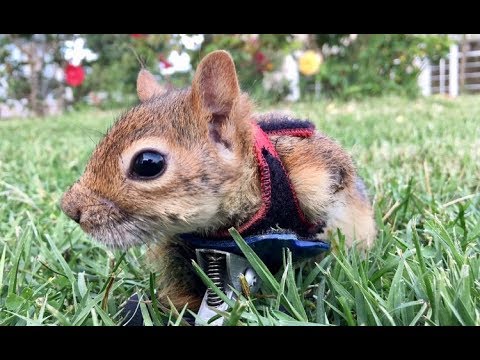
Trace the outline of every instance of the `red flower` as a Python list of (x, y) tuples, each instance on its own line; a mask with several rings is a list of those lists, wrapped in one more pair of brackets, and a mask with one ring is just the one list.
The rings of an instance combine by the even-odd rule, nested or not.
[(266, 57), (264, 53), (261, 51), (257, 51), (254, 55), (254, 61), (258, 64), (262, 64), (266, 61)]
[(70, 64), (69, 63), (66, 67), (65, 72), (65, 76), (67, 84), (74, 87), (81, 85), (83, 82), (85, 77), (85, 73), (83, 67), (81, 66), (77, 66)]
[(147, 34), (131, 34), (129, 35), (133, 38), (141, 38), (146, 37)]
[(173, 64), (166, 59), (165, 58), (163, 54), (159, 54), (158, 58), (161, 63), (162, 63), (165, 68), (168, 68), (173, 66)]
[(165, 68), (168, 68), (173, 66), (174, 65), (169, 62), (170, 61), (165, 60), (163, 61), (161, 61)]
[(269, 70), (269, 60), (265, 54), (263, 52), (259, 50), (253, 56), (253, 60), (255, 64), (257, 71), (264, 72), (262, 71)]

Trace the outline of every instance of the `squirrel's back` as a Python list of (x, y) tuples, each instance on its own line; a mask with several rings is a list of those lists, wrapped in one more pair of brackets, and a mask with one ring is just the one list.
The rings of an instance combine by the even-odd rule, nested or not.
[[(358, 175), (350, 155), (335, 141), (317, 130), (309, 137), (302, 137), (286, 135), (272, 135), (270, 138), (283, 162), (297, 195), (300, 205), (308, 220), (312, 222), (323, 220), (327, 223), (326, 233), (335, 231), (338, 226), (345, 235), (348, 246), (356, 239), (360, 248), (369, 248), (373, 243), (376, 233), (372, 207), (363, 181)], [(255, 119), (265, 129), (281, 129), (287, 126), (305, 126), (305, 121), (294, 118), (291, 114), (276, 112), (255, 115)]]

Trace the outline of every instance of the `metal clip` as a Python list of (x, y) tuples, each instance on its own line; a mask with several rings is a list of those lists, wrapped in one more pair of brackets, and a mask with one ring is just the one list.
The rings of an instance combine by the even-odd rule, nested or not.
[[(242, 284), (240, 279), (240, 275), (244, 276), (250, 288), (250, 293), (255, 293), (260, 288), (260, 280), (255, 272), (245, 258), (232, 253), (210, 249), (196, 249), (197, 262), (218, 288), (224, 292), (229, 299), (235, 300), (236, 295), (230, 286), (242, 293)], [(196, 320), (194, 325), (201, 325), (217, 314), (213, 309), (226, 311), (228, 306), (224, 301), (210, 289), (207, 289), (198, 312), (198, 317), (203, 321)], [(211, 325), (222, 325), (225, 319), (221, 317), (211, 322)]]

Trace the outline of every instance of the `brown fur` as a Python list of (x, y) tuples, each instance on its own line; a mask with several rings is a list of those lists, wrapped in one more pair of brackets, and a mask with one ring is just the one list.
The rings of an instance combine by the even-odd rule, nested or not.
[[(189, 261), (184, 254), (186, 250), (176, 235), (193, 231), (206, 233), (227, 227), (240, 225), (256, 212), (261, 204), (258, 170), (253, 152), (253, 134), (249, 122), (253, 119), (273, 119), (273, 115), (253, 115), (251, 102), (246, 94), (240, 92), (233, 62), (228, 53), (219, 50), (204, 58), (198, 68), (190, 89), (165, 92), (154, 80), (153, 76), (142, 69), (137, 80), (137, 90), (141, 103), (121, 116), (94, 151), (82, 177), (64, 194), (61, 207), (68, 216), (78, 219), (83, 230), (107, 245), (125, 247), (142, 243), (149, 244), (149, 263), (159, 275), (159, 298), (164, 299), (168, 296), (177, 307), (188, 302), (190, 307), (197, 308), (200, 298)], [(365, 250), (373, 244), (375, 229), (371, 206), (364, 194), (359, 191), (356, 172), (350, 157), (337, 143), (319, 132), (311, 138), (271, 137), (295, 187), (302, 210), (311, 221), (327, 220), (327, 234), (341, 228), (350, 246), (355, 239)], [(167, 165), (164, 175), (152, 180), (136, 180), (129, 177), (130, 161), (143, 149), (154, 149), (165, 155)]]
[(146, 101), (151, 98), (161, 96), (165, 91), (156, 81), (154, 77), (151, 73), (144, 69), (139, 72), (137, 79), (137, 94), (141, 102)]

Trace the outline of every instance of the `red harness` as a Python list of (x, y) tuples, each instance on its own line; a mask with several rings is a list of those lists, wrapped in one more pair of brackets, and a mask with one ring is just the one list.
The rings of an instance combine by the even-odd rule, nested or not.
[[(317, 234), (322, 232), (325, 225), (324, 220), (314, 224), (307, 221), (305, 215), (301, 209), (294, 189), (275, 147), (269, 139), (269, 135), (292, 136), (306, 138), (311, 137), (314, 133), (315, 129), (313, 124), (307, 121), (281, 119), (281, 121), (252, 123), (254, 134), (254, 149), (260, 173), (262, 204), (259, 210), (247, 221), (237, 228), (247, 243), (270, 269), (278, 269), (282, 262), (283, 248), (289, 248), (294, 259), (304, 259), (313, 257), (329, 249), (329, 244), (322, 240), (318, 239)], [(211, 249), (243, 255), (241, 251), (226, 229), (207, 236), (196, 233), (180, 234), (180, 236), (189, 246), (192, 250), (199, 249)]]
[[(313, 124), (307, 121), (289, 119), (278, 121), (251, 122), (254, 132), (254, 148), (260, 174), (262, 204), (259, 210), (247, 221), (236, 229), (243, 235), (247, 235), (267, 233), (273, 228), (279, 228), (293, 232), (301, 236), (309, 237), (313, 234), (320, 232), (325, 225), (323, 221), (315, 224), (309, 223), (300, 207), (296, 193), (286, 170), (274, 146), (270, 140), (269, 136), (290, 136), (306, 138), (310, 137), (314, 134), (315, 128)], [(210, 237), (216, 238), (229, 236), (228, 230), (222, 230)]]

